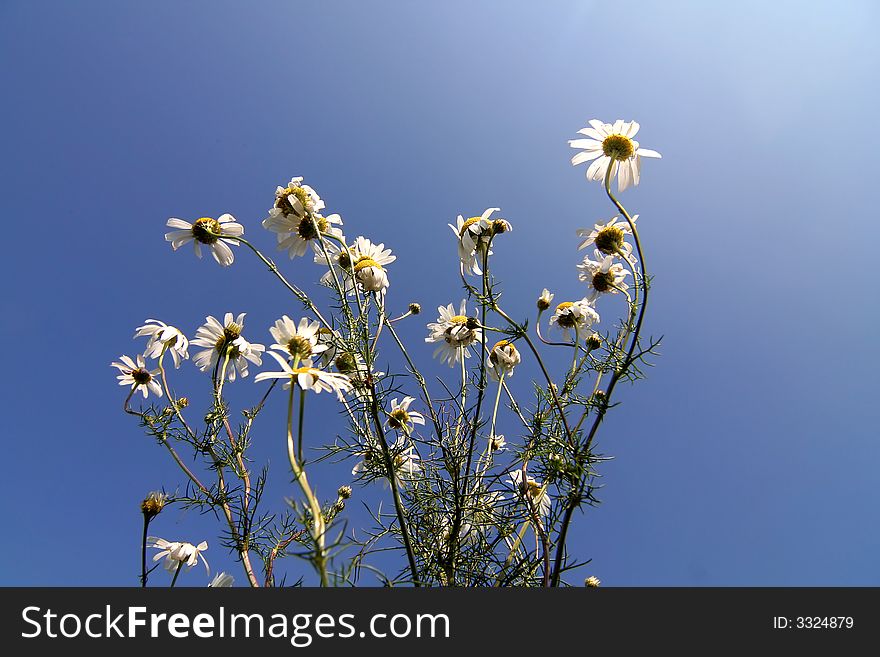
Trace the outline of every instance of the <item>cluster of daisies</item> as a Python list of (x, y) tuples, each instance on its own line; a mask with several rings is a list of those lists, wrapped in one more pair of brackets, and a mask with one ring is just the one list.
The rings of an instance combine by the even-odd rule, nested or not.
[[(267, 353), (265, 345), (248, 341), (244, 336), (245, 314), (226, 313), (222, 322), (213, 316), (206, 317), (206, 322), (197, 329), (195, 338), (190, 342), (181, 330), (151, 318), (135, 331), (135, 338), (146, 337), (147, 343), (143, 354), (137, 355), (135, 359), (125, 355), (111, 365), (119, 370), (119, 385), (130, 386), (132, 393), (140, 391), (145, 398), (151, 393), (162, 397), (162, 387), (158, 380), (160, 369), (147, 369), (145, 358), (159, 358), (166, 353), (171, 353), (176, 368), (188, 357), (189, 344), (205, 348), (193, 354), (192, 360), (201, 371), (210, 373), (219, 380), (235, 381), (237, 377), (248, 377), (250, 364), (261, 366), (263, 356), (268, 353), (277, 363), (281, 370), (260, 372), (253, 378), (257, 382), (269, 379), (284, 379), (286, 389), (294, 382), (305, 390), (334, 392), (342, 400), (343, 394), (353, 389), (354, 368), (347, 367), (353, 360), (337, 354), (335, 333), (320, 327), (318, 322), (303, 318), (297, 323), (285, 315), (268, 330), (275, 341)], [(332, 363), (343, 372), (332, 372), (327, 369)]]
[[(257, 373), (254, 380), (280, 379), (308, 390), (335, 392), (341, 400), (345, 393), (362, 391), (364, 364), (356, 354), (338, 352), (334, 333), (305, 318), (296, 323), (285, 315), (269, 330), (275, 342), (269, 348), (247, 341), (242, 334), (245, 315), (226, 314), (222, 323), (209, 315), (191, 343), (204, 349), (193, 355), (193, 363), (219, 380), (247, 376), (249, 364), (260, 366), (265, 352), (277, 363), (281, 370)], [(325, 214), (325, 201), (300, 177), (293, 177), (287, 185), (276, 189), (275, 200), (261, 226), (276, 234), (278, 250), (286, 251), (290, 258), (304, 257), (311, 247), (315, 263), (328, 268), (319, 281), (326, 286), (339, 286), (344, 294), (365, 293), (385, 294), (390, 284), (386, 267), (396, 259), (391, 250), (360, 235), (349, 245), (342, 231), (343, 221), (339, 214)], [(548, 323), (562, 332), (566, 340), (595, 346), (597, 339), (591, 328), (601, 320), (595, 306), (599, 296), (621, 294), (629, 298), (627, 278), (639, 266), (626, 237), (632, 235), (636, 214), (631, 223), (616, 216), (579, 231), (579, 249), (594, 248), (577, 267), (579, 278), (588, 288), (581, 300), (559, 302)], [(641, 157), (660, 158), (660, 153), (640, 147), (635, 137), (639, 130), (638, 122), (618, 120), (611, 124), (594, 119), (578, 132), (583, 136), (568, 143), (580, 151), (572, 157), (572, 165), (587, 163), (586, 179), (609, 183), (616, 178), (619, 192), (640, 183)], [(163, 389), (157, 380), (162, 369), (147, 369), (146, 360), (170, 352), (176, 367), (188, 356), (188, 339), (177, 329), (156, 320), (148, 320), (134, 335), (148, 338), (144, 353), (135, 357), (123, 356), (112, 365), (120, 371), (119, 384), (160, 397)], [(229, 266), (235, 258), (231, 247), (244, 243), (244, 227), (229, 213), (216, 218), (203, 217), (191, 222), (176, 218), (168, 219), (166, 238), (174, 250), (191, 242), (199, 258), (207, 247), (220, 265)], [(425, 342), (437, 345), (433, 355), (452, 367), (470, 357), (474, 348), (483, 344), (483, 330), (476, 316), (468, 316), (466, 299), (457, 308), (452, 304), (438, 307), (438, 320), (429, 324)], [(462, 275), (482, 276), (495, 236), (511, 231), (511, 223), (494, 215), (501, 210), (494, 207), (467, 219), (459, 215), (455, 224), (448, 225), (455, 235)], [(400, 434), (393, 448), (396, 471), (410, 475), (419, 472), (418, 456), (407, 442), (412, 425), (425, 423), (421, 414), (408, 410), (414, 398), (392, 401), (387, 424)], [(522, 360), (513, 342), (503, 339), (487, 350), (487, 369), (493, 380), (504, 381)], [(545, 503), (544, 487), (518, 471), (510, 473), (510, 483), (521, 495), (532, 500), (543, 515)], [(353, 474), (369, 471), (377, 462), (375, 450), (365, 450)], [(545, 288), (537, 303), (540, 314), (549, 309), (554, 295)], [(338, 372), (327, 371), (332, 363)]]
[[(595, 223), (592, 229), (579, 229), (575, 232), (581, 240), (578, 250), (593, 246), (593, 254), (585, 257), (577, 267), (579, 280), (587, 284), (587, 293), (581, 300), (559, 302), (550, 320), (550, 325), (560, 329), (565, 339), (579, 344), (586, 340), (593, 347), (598, 337), (592, 332), (592, 326), (601, 320), (594, 306), (599, 297), (621, 293), (629, 299), (627, 277), (636, 270), (637, 264), (632, 245), (626, 242), (639, 215), (632, 216), (632, 224), (618, 216)], [(591, 162), (586, 171), (587, 180), (604, 182), (617, 179), (619, 193), (640, 182), (641, 157), (660, 158), (660, 154), (653, 150), (641, 148), (634, 138), (639, 129), (638, 122), (618, 120), (611, 124), (594, 119), (589, 121), (589, 126), (578, 131), (586, 138), (570, 140), (570, 146), (580, 150), (571, 160), (573, 165)], [(548, 309), (554, 296), (545, 288), (537, 302), (540, 313)]]
[[(385, 293), (390, 284), (385, 266), (397, 260), (390, 249), (386, 249), (384, 243), (376, 244), (361, 235), (351, 244), (347, 243), (341, 228), (343, 221), (339, 214), (323, 214), (325, 203), (311, 186), (302, 183), (303, 177), (293, 177), (286, 187), (277, 186), (273, 206), (261, 225), (276, 234), (278, 250), (286, 251), (291, 259), (304, 256), (311, 246), (314, 256), (314, 262), (327, 267), (328, 271), (321, 277), (321, 283), (330, 286), (334, 281), (334, 273), (347, 294), (354, 294), (358, 283), (365, 292)], [(202, 248), (207, 247), (221, 267), (233, 264), (234, 256), (231, 247), (243, 241), (244, 227), (229, 214), (223, 214), (217, 219), (202, 217), (191, 223), (178, 218), (170, 218), (166, 225), (177, 230), (166, 233), (165, 237), (175, 250), (192, 241), (197, 256), (202, 258)]]

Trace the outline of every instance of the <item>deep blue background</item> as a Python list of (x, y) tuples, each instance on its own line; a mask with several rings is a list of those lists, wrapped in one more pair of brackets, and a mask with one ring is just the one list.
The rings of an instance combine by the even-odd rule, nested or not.
[[(664, 155), (644, 164), (642, 185), (624, 194), (624, 203), (642, 215), (641, 229), (655, 286), (646, 330), (666, 337), (649, 381), (625, 390), (598, 443), (614, 460), (604, 466), (603, 506), (576, 521), (573, 549), (606, 585), (878, 585), (877, 283), (877, 191), (878, 9), (874, 3), (553, 2), (362, 3), (358, 2), (6, 2), (0, 3), (0, 125), (3, 131), (0, 207), (4, 228), (2, 315), (4, 446), (0, 583), (7, 585), (133, 585), (139, 568), (140, 500), (148, 490), (182, 482), (166, 457), (124, 414), (110, 361), (143, 347), (129, 338), (143, 319), (156, 316), (193, 334), (205, 315), (247, 311), (248, 339), (267, 343), (272, 320), (300, 310), (242, 248), (228, 271), (163, 242), (165, 219), (234, 213), (255, 243), (271, 251), (273, 237), (259, 227), (277, 185), (302, 174), (346, 221), (347, 236), (365, 235), (394, 249), (390, 307), (420, 300), (426, 312), (404, 330), (423, 364), (432, 353), (421, 341), (436, 306), (461, 299), (449, 222), (498, 204), (515, 228), (499, 245), (496, 267), (511, 313), (526, 317), (542, 287), (578, 299), (575, 229), (612, 215), (599, 187), (570, 166), (568, 140), (591, 118), (639, 120), (641, 144)], [(168, 539), (209, 540), (211, 566), (245, 578), (217, 543), (214, 519), (172, 511), (157, 519), (154, 532)], [(279, 396), (266, 412), (259, 455), (273, 463), (275, 505), (293, 490), (283, 482), (283, 401)], [(307, 425), (317, 443), (323, 439), (332, 404), (311, 405)], [(327, 496), (346, 479), (351, 463), (324, 469), (317, 486)], [(305, 286), (320, 270), (309, 262), (291, 262), (277, 258)], [(229, 386), (234, 401), (251, 405), (260, 389), (249, 380)], [(187, 384), (205, 383), (189, 362), (177, 377)], [(354, 502), (378, 498), (380, 486), (357, 489)], [(182, 584), (203, 585), (204, 573), (193, 571)]]

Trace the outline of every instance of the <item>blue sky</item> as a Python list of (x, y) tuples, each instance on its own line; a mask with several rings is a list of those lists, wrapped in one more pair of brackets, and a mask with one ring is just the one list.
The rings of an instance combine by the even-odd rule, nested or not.
[[(273, 237), (259, 227), (277, 185), (302, 174), (345, 219), (348, 235), (364, 234), (395, 249), (390, 304), (420, 301), (427, 312), (405, 329), (417, 345), (436, 306), (461, 299), (449, 222), (498, 205), (515, 228), (497, 251), (497, 269), (511, 313), (528, 317), (543, 286), (563, 297), (579, 295), (575, 230), (613, 214), (600, 189), (569, 163), (568, 139), (591, 118), (639, 120), (641, 144), (664, 154), (643, 167), (643, 183), (622, 199), (637, 213), (655, 286), (646, 330), (665, 339), (648, 381), (621, 391), (619, 406), (600, 434), (599, 448), (616, 458), (603, 466), (602, 505), (577, 519), (573, 547), (606, 585), (879, 585), (877, 345), (877, 133), (878, 7), (873, 3), (554, 2), (540, 8), (529, 2), (254, 2), (75, 3), (6, 1), (0, 5), (0, 125), (3, 131), (0, 204), (5, 228), (1, 335), (5, 349), (2, 391), (6, 461), (0, 505), (7, 540), (0, 542), (0, 585), (134, 585), (137, 579), (141, 497), (149, 490), (182, 482), (163, 454), (124, 413), (110, 360), (139, 348), (129, 337), (144, 318), (157, 317), (193, 333), (205, 315), (247, 311), (249, 339), (267, 342), (267, 328), (281, 313), (300, 314), (259, 265), (240, 249), (230, 270), (169, 248), (162, 238), (167, 217), (235, 214), (255, 243), (271, 251)], [(156, 534), (212, 542), (214, 519), (174, 512), (156, 520)], [(282, 473), (281, 426), (263, 454)], [(216, 570), (236, 568), (215, 541), (206, 555)], [(293, 276), (314, 277), (315, 266), (277, 257)], [(232, 390), (233, 400), (252, 404), (256, 387), (249, 380)], [(337, 467), (318, 483), (329, 491), (343, 481), (347, 467)], [(280, 482), (273, 490), (279, 502), (290, 491)], [(432, 350), (423, 344), (417, 357), (427, 363)], [(182, 381), (200, 381), (190, 366)], [(281, 401), (266, 416), (281, 418)]]

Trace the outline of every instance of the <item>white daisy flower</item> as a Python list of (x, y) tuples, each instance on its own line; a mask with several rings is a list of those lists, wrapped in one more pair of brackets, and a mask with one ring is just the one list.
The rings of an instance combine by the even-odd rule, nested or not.
[(244, 235), (244, 227), (236, 222), (234, 217), (229, 214), (223, 214), (216, 219), (205, 217), (199, 218), (193, 224), (178, 218), (170, 218), (167, 222), (167, 226), (178, 230), (165, 233), (165, 239), (170, 242), (174, 251), (192, 240), (197, 257), (202, 258), (201, 244), (209, 247), (215, 260), (222, 266), (230, 266), (234, 260), (234, 254), (228, 244), (238, 245), (238, 241), (233, 238)]
[(343, 239), (343, 233), (337, 226), (343, 223), (340, 215), (336, 214), (325, 216), (315, 214), (304, 217), (295, 223), (289, 222), (279, 228), (289, 228), (291, 232), (279, 232), (277, 250), (286, 250), (290, 258), (304, 256), (307, 250), (309, 242), (318, 238), (319, 234), (315, 232), (315, 223), (320, 233), (330, 235), (339, 239)]
[(323, 391), (331, 391), (336, 393), (338, 398), (342, 400), (342, 393), (351, 389), (351, 384), (348, 378), (344, 375), (328, 372), (312, 367), (312, 362), (308, 360), (303, 361), (299, 367), (293, 369), (284, 357), (271, 350), (268, 355), (275, 359), (281, 367), (281, 371), (275, 372), (261, 372), (255, 376), (255, 382), (270, 379), (281, 379), (286, 381), (283, 387), (289, 389), (293, 380), (304, 390), (312, 390), (317, 394)]
[(506, 443), (505, 435), (500, 434), (496, 434), (489, 437), (488, 441), (489, 445), (489, 450), (492, 452), (497, 452), (504, 451)]
[[(355, 290), (352, 280), (352, 274), (355, 281), (359, 282), (364, 290), (384, 293), (390, 284), (384, 267), (397, 259), (390, 249), (386, 249), (384, 243), (375, 244), (363, 236), (359, 236), (347, 249), (328, 241), (323, 242), (328, 251), (326, 257), (320, 244), (312, 244), (315, 253), (314, 262), (327, 266), (327, 258), (342, 270), (336, 274), (346, 294), (354, 294)], [(333, 272), (328, 269), (319, 281), (327, 287), (334, 285)]]
[[(412, 444), (408, 446), (405, 438), (401, 436), (396, 442), (389, 447), (397, 485), (402, 486), (421, 472), (422, 468), (418, 462), (420, 458)], [(350, 473), (354, 476), (369, 474), (382, 477), (386, 488), (390, 487), (384, 464), (384, 457), (380, 448), (376, 447), (369, 447), (361, 453), (362, 460), (355, 465)]]
[(476, 322), (475, 318), (466, 317), (466, 300), (462, 300), (457, 315), (452, 303), (445, 307), (438, 307), (439, 316), (437, 323), (428, 323), (427, 328), (431, 331), (431, 335), (425, 338), (426, 343), (440, 343), (433, 353), (435, 357), (440, 355), (442, 362), (448, 363), (450, 367), (461, 361), (462, 356), (469, 357), (469, 346), (481, 340), (482, 336), (481, 329), (477, 327), (471, 328), (468, 323)]
[(208, 585), (208, 587), (218, 588), (221, 587), (232, 587), (234, 584), (234, 577), (226, 572), (221, 572), (216, 575)]
[[(629, 224), (625, 220), (619, 221), (619, 217), (615, 216), (609, 220), (596, 223), (592, 230), (584, 229), (577, 229), (575, 234), (584, 239), (577, 248), (580, 250), (592, 245), (604, 255), (620, 256), (633, 263), (632, 246), (624, 241), (626, 235), (632, 234)], [(637, 214), (632, 217), (633, 223), (638, 219), (639, 215)]]
[(133, 391), (139, 388), (146, 399), (150, 392), (159, 397), (163, 395), (162, 389), (156, 377), (160, 374), (158, 369), (150, 371), (145, 368), (145, 361), (142, 355), (136, 355), (136, 362), (126, 355), (121, 355), (120, 361), (112, 362), (111, 366), (116, 368), (122, 373), (117, 376), (120, 386), (130, 386)]
[(480, 217), (471, 217), (465, 220), (462, 215), (458, 215), (456, 225), (448, 224), (457, 237), (458, 254), (465, 272), (481, 276), (482, 272), (480, 265), (484, 255), (492, 255), (491, 251), (486, 251), (491, 240), (494, 235), (512, 230), (510, 223), (503, 219), (490, 219), (492, 213), (500, 210), (500, 208), (487, 208)]
[(519, 498), (524, 502), (529, 498), (530, 502), (529, 507), (534, 509), (538, 516), (542, 518), (549, 515), (551, 507), (551, 501), (546, 492), (546, 487), (532, 477), (527, 475), (524, 483), (522, 470), (515, 470), (509, 472), (510, 479), (506, 481), (514, 490)]
[(501, 340), (494, 345), (488, 357), (489, 372), (490, 376), (493, 380), (498, 381), (502, 376), (512, 376), (515, 367), (521, 363), (521, 356), (514, 344), (507, 340)]
[(171, 353), (175, 368), (179, 368), (181, 359), (189, 359), (188, 348), (189, 342), (185, 335), (178, 329), (156, 319), (147, 319), (145, 324), (137, 329), (134, 337), (149, 337), (145, 350), (144, 356), (148, 358), (158, 358), (164, 349)]
[(276, 199), (273, 208), (270, 212), (270, 218), (275, 214), (303, 216), (307, 213), (314, 213), (319, 212), (326, 207), (323, 201), (311, 186), (302, 184), (303, 178), (302, 176), (292, 178), (289, 184), (285, 187), (277, 186), (275, 195)]
[(170, 542), (162, 538), (151, 537), (147, 539), (152, 542), (148, 547), (157, 548), (162, 550), (153, 557), (153, 561), (157, 561), (165, 557), (164, 567), (169, 571), (174, 571), (182, 565), (187, 565), (190, 569), (200, 558), (205, 566), (206, 570), (210, 575), (210, 570), (207, 562), (201, 553), (208, 549), (208, 545), (205, 540), (197, 546), (187, 542)]
[(424, 417), (421, 413), (409, 410), (410, 405), (416, 400), (413, 397), (407, 396), (398, 404), (397, 398), (392, 399), (391, 404), (392, 409), (388, 418), (387, 423), (391, 428), (399, 430), (402, 429), (406, 434), (413, 430), (415, 424), (425, 425), (425, 421)]
[(277, 250), (286, 250), (291, 258), (305, 255), (309, 242), (318, 238), (320, 233), (331, 235), (341, 239), (343, 233), (337, 226), (342, 225), (341, 217), (337, 214), (322, 216), (319, 211), (324, 208), (324, 203), (311, 187), (301, 184), (302, 177), (295, 177), (286, 188), (277, 187), (275, 203), (268, 216), (262, 223), (263, 227), (276, 233), (278, 242)]
[(587, 298), (574, 302), (563, 302), (556, 307), (556, 311), (549, 321), (551, 326), (555, 325), (560, 328), (566, 340), (571, 339), (570, 332), (574, 332), (576, 342), (579, 342), (591, 333), (591, 326), (600, 321), (599, 316)]
[(202, 371), (213, 370), (229, 352), (229, 367), (227, 367), (227, 376), (229, 381), (235, 381), (237, 373), (244, 377), (248, 376), (248, 361), (256, 365), (262, 365), (261, 356), (265, 350), (264, 344), (249, 343), (242, 335), (246, 313), (241, 313), (233, 321), (233, 313), (226, 312), (222, 325), (214, 316), (206, 316), (206, 323), (199, 327), (191, 344), (208, 348), (193, 355), (193, 362)]
[(312, 321), (307, 318), (301, 318), (297, 326), (290, 317), (283, 315), (269, 330), (275, 342), (271, 347), (300, 360), (309, 360), (313, 357), (327, 350), (328, 346), (319, 340), (320, 323), (316, 321)]
[(638, 185), (640, 178), (641, 157), (660, 158), (660, 154), (653, 150), (641, 148), (638, 142), (633, 139), (641, 126), (635, 121), (627, 122), (618, 119), (613, 125), (594, 119), (589, 121), (590, 126), (577, 131), (588, 138), (568, 141), (571, 147), (583, 150), (572, 157), (572, 164), (576, 165), (593, 160), (586, 172), (587, 180), (603, 182), (609, 166), (612, 166), (611, 179), (618, 177), (618, 191), (622, 192), (631, 185)]
[(612, 255), (605, 255), (597, 249), (594, 253), (596, 260), (585, 257), (582, 264), (578, 265), (579, 279), (588, 283), (591, 290), (587, 300), (593, 301), (601, 294), (615, 294), (628, 288), (624, 278), (630, 273), (623, 265), (616, 261)]

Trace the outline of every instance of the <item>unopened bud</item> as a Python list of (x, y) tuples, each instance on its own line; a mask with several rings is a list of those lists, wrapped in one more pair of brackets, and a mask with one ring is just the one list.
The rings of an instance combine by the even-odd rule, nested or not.
[(597, 333), (593, 333), (588, 337), (586, 339), (586, 344), (587, 348), (591, 351), (599, 348), (602, 342), (600, 337)]
[(343, 500), (351, 498), (352, 494), (352, 490), (351, 486), (345, 485), (340, 486), (337, 492), (338, 496)]
[(543, 312), (549, 308), (554, 295), (550, 293), (548, 289), (544, 288), (541, 295), (538, 299), (536, 303), (538, 310)]
[(586, 587), (596, 588), (600, 586), (601, 582), (599, 579), (594, 576), (591, 576), (586, 578), (584, 583)]
[(409, 304), (408, 309), (410, 313), (410, 314), (415, 315), (419, 314), (421, 311), (421, 307), (419, 303), (414, 302)]

